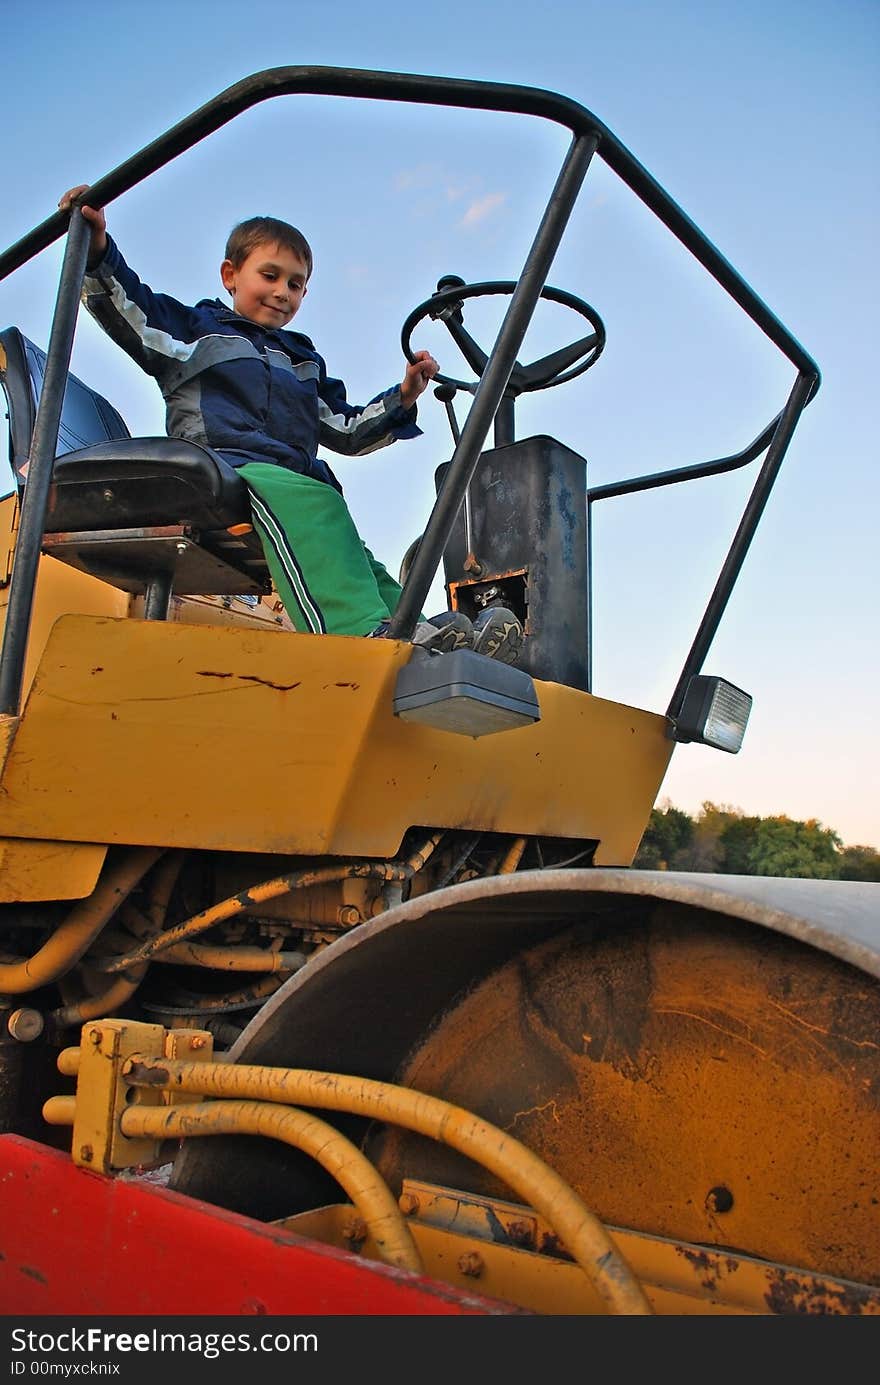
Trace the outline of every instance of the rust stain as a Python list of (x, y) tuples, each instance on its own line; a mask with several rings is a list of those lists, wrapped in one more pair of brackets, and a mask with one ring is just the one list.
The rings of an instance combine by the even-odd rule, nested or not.
[(855, 1287), (851, 1289), (829, 1285), (819, 1280), (796, 1275), (780, 1270), (771, 1271), (769, 1285), (765, 1300), (771, 1313), (785, 1315), (861, 1315), (865, 1309), (867, 1296), (865, 1291)]
[(710, 1293), (716, 1292), (718, 1288), (718, 1263), (717, 1258), (704, 1252), (678, 1247), (679, 1252), (692, 1267), (701, 1285)]
[(229, 679), (234, 678), (242, 682), (248, 682), (280, 691), (289, 691), (294, 690), (300, 686), (301, 680), (288, 684), (281, 684), (253, 675), (244, 675), (231, 672), (225, 672), (205, 670), (197, 670), (197, 676), (222, 679)]

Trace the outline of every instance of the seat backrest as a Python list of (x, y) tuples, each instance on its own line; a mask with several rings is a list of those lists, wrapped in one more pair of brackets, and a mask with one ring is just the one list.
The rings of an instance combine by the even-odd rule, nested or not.
[[(44, 379), (46, 354), (14, 326), (0, 331), (0, 380), (7, 398), (9, 423), (10, 459), (19, 485), (23, 484), (26, 474), (36, 414)], [(131, 435), (121, 415), (106, 399), (75, 376), (69, 373), (63, 403), (56, 457), (99, 443), (127, 438)]]
[[(41, 551), (132, 593), (159, 593), (155, 600), (148, 598), (148, 618), (165, 618), (172, 589), (179, 594), (262, 594), (272, 589), (261, 542), (252, 527), (248, 489), (236, 470), (219, 452), (185, 439), (164, 437), (133, 438), (119, 412), (101, 395), (70, 373), (67, 378)], [(13, 326), (0, 332), (0, 380), (8, 400), (10, 458), (20, 489), (26, 481), (37, 410), (45, 374), (46, 354)]]

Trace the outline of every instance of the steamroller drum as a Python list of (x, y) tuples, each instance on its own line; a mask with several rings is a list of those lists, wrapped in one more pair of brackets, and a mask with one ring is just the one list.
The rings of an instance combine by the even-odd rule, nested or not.
[[(698, 1245), (722, 1246), (769, 1261), (865, 1283), (880, 1284), (880, 1213), (875, 1196), (880, 1123), (880, 887), (865, 884), (619, 870), (559, 870), (476, 880), (415, 899), (354, 930), (293, 976), (252, 1021), (230, 1053), (231, 1061), (349, 1073), (411, 1086), (465, 1107), (513, 1135), (548, 1163), (606, 1224)], [(174, 1167), (173, 1188), (268, 1221), (339, 1200), (339, 1190), (317, 1167), (293, 1151), (260, 1141), (225, 1139), (184, 1147)], [(371, 1157), (396, 1193), (404, 1177), (511, 1200), (511, 1192), (464, 1156), (409, 1132), (323, 1111)]]

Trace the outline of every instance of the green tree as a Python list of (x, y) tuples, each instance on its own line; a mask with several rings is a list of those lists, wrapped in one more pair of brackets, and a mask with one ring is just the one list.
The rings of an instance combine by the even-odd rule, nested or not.
[(680, 854), (689, 845), (695, 825), (689, 815), (665, 801), (663, 807), (653, 809), (633, 864), (637, 869), (669, 869), (674, 867)]
[(780, 876), (829, 879), (838, 878), (842, 843), (838, 835), (813, 818), (802, 823), (783, 816), (760, 819), (753, 843), (747, 857), (750, 874), (765, 876)]
[(725, 805), (716, 805), (710, 801), (704, 801), (690, 840), (679, 854), (677, 864), (679, 869), (708, 873), (727, 872), (735, 868), (727, 864), (726, 838), (728, 833), (745, 820), (739, 810)]
[(880, 882), (880, 852), (871, 847), (862, 845), (844, 846), (840, 859), (839, 878), (843, 880), (851, 880)]
[(718, 867), (721, 872), (731, 874), (751, 874), (750, 862), (762, 821), (760, 817), (740, 815), (730, 817), (721, 833), (722, 859)]

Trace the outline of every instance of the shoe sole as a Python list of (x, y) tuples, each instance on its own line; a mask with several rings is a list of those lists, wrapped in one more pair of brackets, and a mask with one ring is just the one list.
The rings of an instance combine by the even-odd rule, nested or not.
[(473, 643), (474, 651), (505, 664), (515, 664), (523, 647), (523, 632), (517, 620), (505, 620), (497, 625), (488, 625), (478, 633)]

